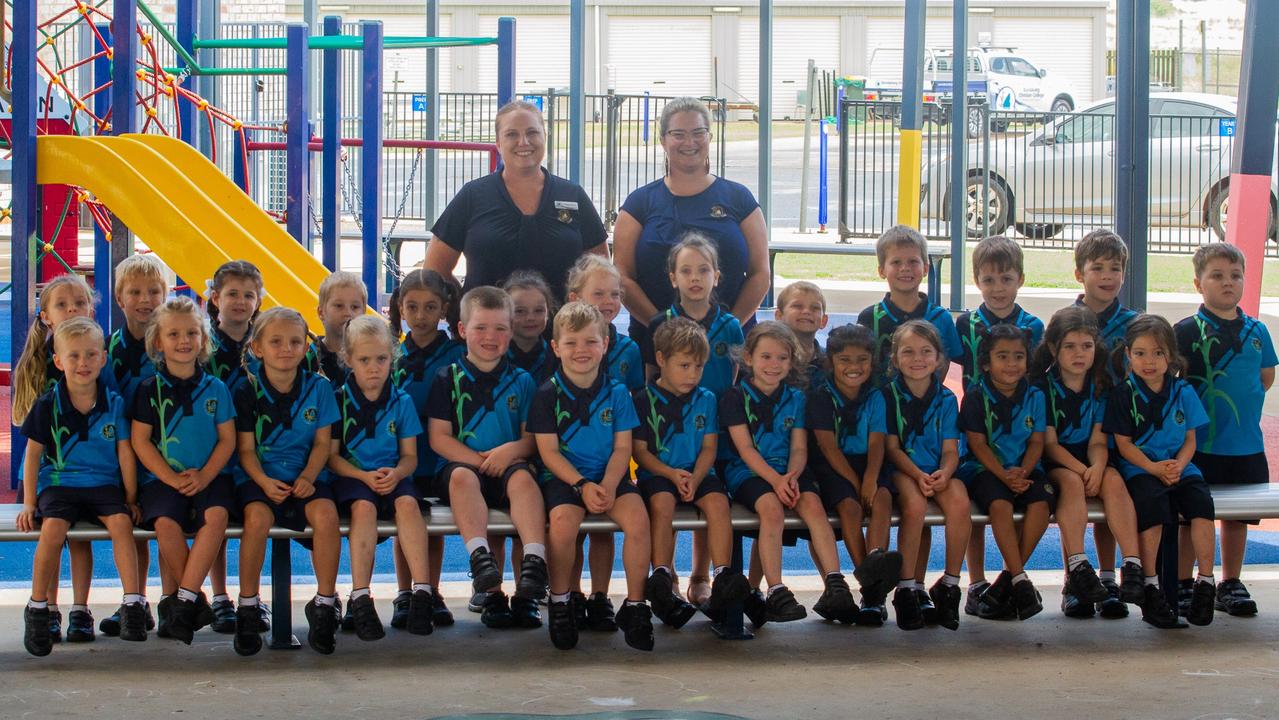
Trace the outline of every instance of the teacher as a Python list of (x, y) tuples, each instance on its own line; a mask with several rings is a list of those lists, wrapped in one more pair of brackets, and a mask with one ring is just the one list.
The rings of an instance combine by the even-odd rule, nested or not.
[(433, 238), (428, 246), (424, 265), (457, 283), (453, 273), (461, 256), (467, 260), (463, 292), (475, 287), (501, 284), (513, 271), (535, 270), (545, 278), (556, 298), (563, 300), (568, 270), (584, 252), (607, 256), (607, 233), (597, 211), (581, 186), (548, 173), (541, 165), (545, 156), (545, 124), (540, 110), (530, 102), (516, 100), (501, 107), (495, 116), (495, 134), (503, 167), (499, 171), (465, 184), (432, 226)]
[(757, 200), (745, 186), (710, 174), (710, 112), (697, 98), (681, 97), (667, 103), (659, 120), (660, 139), (668, 162), (666, 176), (633, 191), (624, 202), (614, 228), (614, 261), (623, 278), (624, 302), (631, 315), (630, 334), (635, 340), (646, 333), (647, 322), (672, 305), (676, 297), (667, 270), (667, 255), (689, 230), (701, 231), (717, 245), (721, 275), (715, 297), (748, 329), (754, 321), (754, 316), (769, 287), (768, 242), (766, 225)]

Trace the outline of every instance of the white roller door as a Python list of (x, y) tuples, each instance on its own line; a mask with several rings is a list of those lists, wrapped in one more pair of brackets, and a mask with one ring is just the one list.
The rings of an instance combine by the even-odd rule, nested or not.
[[(516, 18), (516, 94), (542, 94), (550, 87), (567, 88), (570, 74), (569, 55), (569, 19), (567, 15), (521, 15)], [(497, 50), (495, 46), (486, 46), (475, 49), (478, 55), (477, 70), (477, 85), (479, 92), (497, 92)], [(479, 22), (480, 35), (496, 37), (499, 15), (482, 15)]]
[[(833, 71), (838, 69), (840, 50), (840, 20), (836, 17), (781, 17), (775, 19), (774, 28), (772, 94), (774, 119), (801, 117), (796, 114), (797, 92), (805, 90), (807, 81), (805, 75), (809, 59), (814, 60), (819, 70)], [(742, 98), (758, 103), (759, 25), (755, 18), (742, 18), (738, 44), (738, 58), (739, 76), (736, 89), (739, 96), (724, 91), (730, 102)]]
[[(880, 57), (876, 60), (876, 70), (883, 66), (890, 75), (893, 67), (896, 67), (896, 75), (900, 80), (901, 64), (901, 55), (900, 51), (904, 44), (904, 20), (899, 17), (884, 18), (870, 17), (866, 23), (866, 68), (870, 73), (872, 57), (876, 48), (888, 48), (897, 49), (896, 53), (880, 53)], [(952, 49), (953, 26), (951, 18), (947, 17), (927, 17), (925, 28), (925, 47), (931, 49)], [(884, 58), (891, 58), (886, 63)]]
[(1066, 86), (1074, 96), (1076, 108), (1093, 100), (1092, 83), (1094, 63), (1099, 62), (1101, 53), (1093, 44), (1093, 21), (1087, 18), (1012, 18), (996, 16), (994, 20), (994, 40), (997, 45), (1015, 47), (1017, 53), (1048, 73), (1046, 80), (1053, 80)]
[(652, 17), (609, 15), (608, 20), (607, 43), (608, 84), (620, 93), (641, 93), (648, 91), (658, 96), (707, 95), (713, 92), (713, 66), (711, 54), (711, 21), (709, 17), (687, 16)]
[[(408, 50), (387, 50), (384, 54), (384, 89), (389, 92), (423, 93), (426, 88), (426, 49), (412, 49)], [(384, 36), (417, 37), (426, 36), (425, 18), (421, 15), (394, 15), (374, 18), (382, 21)], [(439, 65), (439, 92), (450, 92), (452, 75), (450, 71), (451, 52), (448, 48), (438, 51)], [(451, 31), (451, 15), (440, 15), (440, 36), (448, 36)], [(319, 61), (319, 56), (315, 55), (314, 63)]]

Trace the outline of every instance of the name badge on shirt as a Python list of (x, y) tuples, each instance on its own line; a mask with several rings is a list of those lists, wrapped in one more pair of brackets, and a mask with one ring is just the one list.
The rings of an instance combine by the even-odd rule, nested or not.
[(580, 205), (575, 201), (558, 201), (559, 200), (553, 202), (556, 209), (567, 210), (578, 210)]

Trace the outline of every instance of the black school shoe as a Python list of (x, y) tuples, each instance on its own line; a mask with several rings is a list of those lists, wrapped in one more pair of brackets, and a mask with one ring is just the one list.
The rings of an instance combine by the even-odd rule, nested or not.
[(965, 614), (972, 616), (980, 616), (982, 605), (982, 597), (985, 592), (990, 586), (990, 582), (982, 581), (982, 582), (970, 585), (967, 590), (966, 598), (964, 609)]
[(853, 597), (845, 577), (839, 573), (832, 573), (824, 578), (824, 591), (814, 605), (813, 611), (826, 620), (852, 623), (859, 609)]
[(1120, 569), (1120, 600), (1125, 603), (1140, 605), (1144, 599), (1144, 574), (1142, 566), (1130, 561), (1123, 564)]
[(784, 585), (769, 593), (766, 599), (766, 617), (769, 622), (788, 622), (801, 620), (807, 617), (807, 609), (800, 605), (791, 591)]
[(962, 596), (962, 592), (958, 586), (945, 584), (940, 578), (929, 590), (929, 595), (937, 610), (939, 625), (953, 631), (958, 629), (960, 613), (959, 607)]
[(894, 607), (898, 627), (903, 630), (916, 630), (924, 627), (924, 621), (914, 587), (908, 588), (899, 588), (895, 591), (892, 603)]
[(66, 641), (70, 643), (80, 643), (91, 642), (95, 640), (94, 622), (91, 612), (87, 610), (71, 610), (68, 616), (68, 624), (66, 632)]
[(521, 563), (520, 573), (516, 587), (515, 596), (536, 602), (545, 599), (547, 594), (548, 572), (545, 560), (537, 556), (526, 554)]
[(147, 621), (150, 620), (150, 615), (144, 603), (133, 603), (121, 606), (117, 613), (120, 618), (119, 630), (118, 634), (121, 640), (130, 642), (145, 641), (147, 637)]
[(881, 605), (876, 606), (867, 603), (865, 596), (863, 596), (863, 601), (860, 609), (853, 619), (854, 624), (864, 627), (882, 627), (887, 618), (887, 610), (885, 606)]
[(1193, 586), (1190, 607), (1186, 619), (1192, 624), (1198, 626), (1206, 626), (1212, 623), (1215, 608), (1216, 588), (1214, 583), (1202, 580), (1196, 580)]
[(488, 592), (484, 602), (480, 621), (487, 627), (494, 629), (505, 629), (513, 626), (514, 620), (507, 596), (501, 590)]
[[(1004, 569), (997, 577), (995, 582), (991, 584), (981, 596), (981, 603), (983, 607), (979, 610), (979, 615), (982, 619), (997, 620), (1013, 619), (1017, 614), (1013, 603), (1013, 587), (1010, 573)], [(984, 609), (984, 614), (980, 611)]]
[[(116, 612), (100, 621), (98, 627), (99, 632), (105, 636), (112, 637), (119, 636), (122, 631), (122, 615), (119, 609)], [(144, 614), (145, 631), (149, 631), (154, 630), (156, 625), (154, 616), (152, 615), (149, 603), (144, 601), (142, 605)]]
[(445, 603), (443, 596), (438, 589), (432, 589), (432, 622), (434, 627), (443, 627), (452, 626), (455, 621), (454, 615)]
[(358, 598), (351, 599), (348, 604), (348, 610), (352, 616), (355, 631), (358, 638), (363, 641), (375, 641), (385, 637), (385, 630), (378, 615), (371, 595), (365, 595)]
[(187, 645), (191, 645), (196, 627), (198, 612), (197, 601), (182, 600), (176, 596), (171, 597), (174, 601), (171, 607), (169, 618), (169, 631), (171, 636)]
[(672, 576), (664, 570), (655, 570), (646, 582), (646, 598), (652, 609), (652, 613), (663, 623), (675, 629), (682, 628), (696, 613), (698, 609), (674, 593)]
[(1189, 615), (1191, 602), (1193, 597), (1194, 583), (1194, 579), (1179, 579), (1178, 583), (1177, 598), (1177, 611), (1179, 616), (1186, 617)]
[(1098, 613), (1104, 619), (1122, 619), (1128, 617), (1129, 609), (1122, 599), (1120, 586), (1112, 580), (1101, 580), (1103, 586), (1107, 589), (1108, 597), (1095, 605)]
[(33, 608), (29, 605), (24, 608), (24, 646), (29, 653), (38, 657), (48, 656), (52, 650), (52, 641), (50, 633), (51, 619), (52, 612), (46, 608)]
[(469, 560), (473, 591), (477, 593), (487, 591), (501, 585), (502, 578), (501, 569), (497, 566), (494, 557), (489, 549), (481, 547), (471, 553)]
[(1062, 586), (1061, 610), (1064, 616), (1077, 619), (1091, 619), (1095, 614), (1096, 603), (1092, 602), (1083, 602), (1073, 591), (1068, 578)]
[(586, 600), (585, 605), (587, 620), (586, 625), (589, 630), (601, 632), (614, 632), (618, 630), (613, 604), (606, 594), (601, 592), (591, 594)]
[(206, 596), (203, 592), (199, 592), (196, 599), (195, 604), (196, 611), (194, 619), (194, 629), (197, 631), (211, 625), (216, 621), (216, 617)]
[(432, 594), (426, 590), (416, 590), (411, 594), (406, 622), (406, 628), (410, 634), (424, 636), (433, 633), (432, 614)]
[(578, 627), (574, 618), (574, 610), (571, 600), (562, 602), (551, 601), (548, 605), (548, 625), (551, 641), (556, 648), (563, 650), (573, 649), (577, 645), (578, 639)]
[(488, 592), (482, 591), (474, 592), (468, 602), (467, 609), (470, 612), (478, 614), (482, 612), (484, 600), (485, 600)]
[(1012, 603), (1015, 608), (1016, 616), (1019, 621), (1027, 620), (1043, 610), (1042, 598), (1030, 580), (1026, 578), (1014, 584), (1012, 588)]
[(397, 594), (392, 603), (393, 612), (390, 622), (390, 626), (395, 629), (403, 629), (407, 626), (410, 601), (413, 593), (411, 591), (401, 590)]
[(938, 610), (932, 601), (927, 592), (917, 586), (914, 590), (923, 620), (925, 625), (932, 626), (939, 624), (940, 619), (940, 615)]
[(1226, 612), (1231, 616), (1244, 617), (1256, 615), (1258, 611), (1256, 603), (1251, 597), (1249, 592), (1241, 580), (1236, 578), (1224, 580), (1217, 586), (1216, 594), (1215, 609)]
[(575, 626), (579, 630), (585, 630), (589, 628), (589, 622), (587, 614), (587, 598), (583, 593), (574, 591), (570, 593), (569, 604)]
[(176, 598), (172, 595), (161, 598), (157, 606), (157, 618), (156, 633), (158, 638), (173, 638), (172, 634), (170, 630), (170, 619), (172, 614), (173, 606), (176, 602)]
[(249, 606), (241, 605), (235, 612), (233, 648), (238, 655), (249, 656), (256, 654), (262, 649), (262, 636), (257, 632), (258, 626), (258, 610), (256, 606)]
[(755, 589), (750, 592), (743, 602), (743, 613), (756, 629), (763, 627), (769, 620), (767, 601), (761, 591)]
[(224, 600), (216, 600), (211, 603), (211, 610), (214, 616), (214, 620), (209, 627), (216, 633), (223, 634), (240, 633), (239, 628), (241, 621), (235, 605), (229, 598)]
[(738, 603), (744, 602), (752, 592), (748, 580), (741, 572), (730, 568), (726, 568), (713, 578), (711, 594), (703, 609), (704, 613), (716, 622), (721, 621), (726, 610), (729, 606)]
[(335, 604), (334, 608), (335, 616), (339, 618), (339, 626), (342, 631), (347, 632), (353, 632), (355, 629), (355, 623), (350, 601), (349, 599), (344, 613), (340, 600)]
[(269, 605), (259, 599), (258, 607), (259, 615), (258, 613), (259, 632), (264, 633), (269, 632), (271, 628), (271, 610)]
[(515, 627), (527, 629), (534, 629), (542, 626), (542, 618), (537, 601), (516, 595), (511, 598), (511, 614), (513, 618)]
[(61, 643), (63, 639), (62, 632), (62, 622), (63, 618), (60, 610), (47, 610), (48, 614), (48, 621), (49, 641), (52, 643)]
[(632, 648), (644, 651), (651, 651), (654, 646), (654, 639), (652, 621), (652, 613), (648, 605), (643, 602), (633, 602), (625, 601), (616, 616), (617, 627), (622, 631), (626, 644)]
[(1155, 585), (1144, 585), (1143, 589), (1144, 597), (1141, 606), (1143, 621), (1157, 628), (1164, 629), (1183, 629), (1189, 627), (1186, 623), (1181, 621), (1178, 616), (1169, 605), (1162, 589)]
[(1093, 566), (1086, 560), (1067, 572), (1070, 586), (1075, 594), (1082, 600), (1089, 603), (1096, 603), (1106, 599), (1109, 595), (1108, 591), (1102, 584)]
[(899, 552), (876, 549), (866, 555), (862, 562), (854, 569), (854, 577), (859, 584), (863, 599), (863, 604), (883, 605), (889, 592), (895, 585), (900, 576), (902, 558)]
[(332, 654), (336, 648), (336, 633), (339, 613), (332, 608), (318, 604), (314, 597), (305, 606), (304, 613), (309, 626), (307, 638), (308, 645), (316, 652), (322, 654)]

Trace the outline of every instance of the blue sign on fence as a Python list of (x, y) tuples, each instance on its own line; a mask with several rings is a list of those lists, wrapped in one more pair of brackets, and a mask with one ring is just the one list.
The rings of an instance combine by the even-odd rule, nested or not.
[(428, 96), (425, 94), (414, 94), (412, 97), (412, 112), (427, 112)]
[(1236, 134), (1236, 130), (1237, 120), (1232, 118), (1230, 119), (1221, 119), (1219, 126), (1219, 136), (1224, 137), (1234, 137)]
[(535, 105), (540, 111), (544, 111), (544, 100), (543, 96), (537, 95), (523, 95), (520, 99)]

